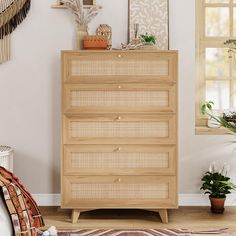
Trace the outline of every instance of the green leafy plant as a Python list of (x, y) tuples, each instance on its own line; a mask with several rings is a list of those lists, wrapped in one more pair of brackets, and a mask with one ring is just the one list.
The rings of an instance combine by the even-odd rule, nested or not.
[[(234, 133), (236, 133), (236, 113), (234, 112), (230, 112), (229, 115), (223, 114), (223, 116), (218, 116), (214, 115), (213, 110), (214, 103), (211, 101), (207, 101), (203, 103), (201, 107), (201, 111), (203, 115), (207, 115), (209, 118), (214, 120), (218, 123), (223, 127), (224, 127), (230, 131)], [(235, 122), (234, 120), (235, 118)]]
[(201, 107), (201, 111), (203, 115), (204, 113), (204, 116), (207, 112), (207, 110), (210, 110), (210, 112), (213, 108), (214, 102), (210, 101), (207, 101), (203, 103)]
[(225, 45), (229, 48), (228, 51), (230, 54), (230, 59), (232, 57), (231, 53), (236, 53), (236, 39), (230, 39), (226, 41), (225, 40), (224, 45)]
[(150, 45), (155, 45), (156, 43), (156, 37), (153, 35), (147, 33), (145, 34), (140, 35), (140, 39), (143, 44)]
[(231, 193), (231, 190), (235, 190), (236, 188), (236, 186), (231, 182), (229, 177), (225, 176), (227, 175), (227, 171), (225, 171), (225, 167), (223, 167), (223, 169), (219, 171), (214, 171), (214, 169), (210, 167), (208, 172), (206, 172), (202, 179), (201, 179), (203, 183), (202, 182), (201, 190), (204, 190), (205, 194), (209, 194), (209, 197), (214, 198), (226, 198), (226, 195)]

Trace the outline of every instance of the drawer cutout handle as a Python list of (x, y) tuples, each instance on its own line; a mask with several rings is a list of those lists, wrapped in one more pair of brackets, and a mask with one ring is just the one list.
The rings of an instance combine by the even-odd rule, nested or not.
[(114, 182), (120, 183), (121, 182), (121, 178), (119, 178)]
[(114, 152), (120, 152), (121, 150), (121, 148), (119, 147), (115, 149)]
[(121, 120), (122, 118), (123, 117), (119, 116), (114, 119), (116, 120)]

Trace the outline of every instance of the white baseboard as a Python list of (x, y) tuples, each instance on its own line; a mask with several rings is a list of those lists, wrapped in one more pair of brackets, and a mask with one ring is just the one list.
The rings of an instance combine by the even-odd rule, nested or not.
[[(179, 206), (209, 206), (209, 201), (208, 197), (202, 194), (179, 194)], [(60, 194), (33, 194), (33, 196), (35, 200), (39, 206), (60, 206)], [(236, 194), (232, 194), (227, 197), (226, 206), (236, 206)]]
[[(179, 194), (179, 206), (209, 206), (209, 200), (208, 196), (201, 194)], [(236, 206), (236, 194), (230, 194), (232, 195), (228, 195), (227, 198), (225, 205), (228, 206)]]

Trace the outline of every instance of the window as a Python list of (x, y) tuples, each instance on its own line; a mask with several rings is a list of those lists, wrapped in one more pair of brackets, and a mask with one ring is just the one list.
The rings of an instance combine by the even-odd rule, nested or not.
[(207, 124), (200, 112), (201, 103), (206, 100), (212, 100), (215, 104), (215, 109), (223, 111), (222, 110), (236, 109), (236, 64), (234, 55), (229, 54), (227, 46), (224, 45), (224, 42), (229, 39), (236, 39), (236, 0), (196, 0), (197, 12), (197, 22), (196, 20), (197, 29), (196, 33), (197, 37), (196, 44), (197, 42), (197, 86), (196, 93), (197, 91), (196, 114), (196, 126), (203, 126)]

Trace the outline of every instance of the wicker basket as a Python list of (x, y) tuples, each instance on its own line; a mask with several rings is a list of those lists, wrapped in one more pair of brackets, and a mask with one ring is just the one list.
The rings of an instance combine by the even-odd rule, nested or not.
[(7, 146), (0, 146), (0, 166), (2, 166), (8, 170), (12, 172), (13, 172), (13, 149), (11, 147)]
[(84, 49), (91, 50), (103, 50), (107, 49), (108, 45), (108, 41), (106, 37), (104, 36), (85, 36), (84, 39)]

